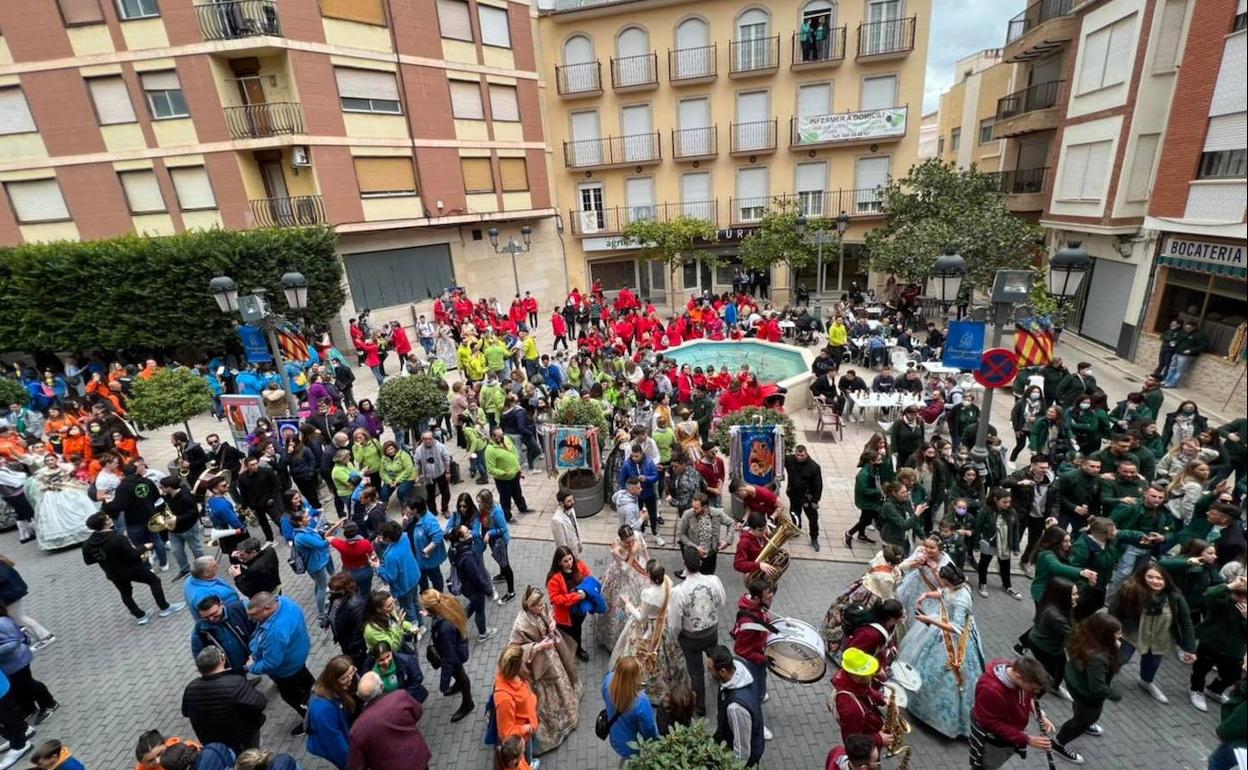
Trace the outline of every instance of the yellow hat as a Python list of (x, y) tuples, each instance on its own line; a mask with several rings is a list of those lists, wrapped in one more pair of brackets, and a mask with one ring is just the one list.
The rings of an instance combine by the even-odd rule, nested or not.
[(865, 652), (856, 648), (849, 648), (843, 653), (841, 665), (844, 670), (852, 675), (859, 676), (874, 676), (879, 669), (879, 662), (876, 658)]

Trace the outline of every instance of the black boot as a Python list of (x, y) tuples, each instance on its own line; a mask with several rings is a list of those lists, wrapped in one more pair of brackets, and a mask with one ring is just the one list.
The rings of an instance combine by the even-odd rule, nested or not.
[(452, 715), (450, 719), (454, 723), (462, 720), (475, 709), (475, 705), (472, 699), (470, 682), (464, 677), (461, 681), (460, 691), (462, 695), (461, 705)]

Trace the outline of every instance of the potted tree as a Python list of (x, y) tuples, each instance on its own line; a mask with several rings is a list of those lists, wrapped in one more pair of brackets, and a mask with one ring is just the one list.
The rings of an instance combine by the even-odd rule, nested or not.
[(447, 397), (436, 378), (422, 375), (388, 377), (380, 388), (376, 405), (378, 413), (384, 422), (407, 431), (423, 432), (432, 421), (447, 413), (449, 408)]
[[(600, 512), (605, 504), (604, 477), (602, 473), (596, 473), (591, 469), (573, 469), (564, 472), (558, 478), (560, 496), (567, 490), (573, 494), (575, 501), (575, 513), (578, 518), (587, 518)], [(609, 432), (608, 422), (596, 402), (581, 398), (568, 398), (556, 405), (552, 424), (556, 427), (592, 427), (597, 429), (600, 451)]]
[(137, 423), (153, 429), (181, 423), (188, 437), (192, 436), (188, 423), (190, 419), (213, 408), (213, 395), (207, 381), (188, 368), (174, 369), (159, 369), (149, 380), (135, 379), (128, 404), (129, 416)]
[[(796, 440), (795, 426), (791, 418), (779, 410), (763, 407), (745, 407), (725, 415), (716, 423), (711, 435), (711, 439), (727, 457), (730, 453), (732, 441), (731, 427), (739, 425), (782, 425), (785, 446), (791, 448)], [(739, 521), (744, 517), (744, 505), (735, 497), (730, 498), (730, 514)], [(728, 479), (739, 478), (739, 471), (735, 468), (727, 468)]]
[(653, 740), (642, 740), (637, 743), (638, 752), (624, 764), (625, 770), (703, 770), (710, 767), (719, 770), (743, 770), (745, 764), (737, 758), (730, 747), (715, 740), (704, 720), (696, 720), (690, 726), (677, 725), (665, 735)]

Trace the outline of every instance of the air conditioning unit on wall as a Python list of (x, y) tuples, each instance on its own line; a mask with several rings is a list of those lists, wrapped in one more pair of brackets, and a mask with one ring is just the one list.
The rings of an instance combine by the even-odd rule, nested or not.
[(307, 146), (300, 145), (292, 146), (292, 157), (291, 164), (292, 168), (308, 168), (311, 166), (310, 153)]

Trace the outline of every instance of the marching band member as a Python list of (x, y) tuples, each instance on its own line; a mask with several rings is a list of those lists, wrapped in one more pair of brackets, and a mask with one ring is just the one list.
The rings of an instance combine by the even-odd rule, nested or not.
[(1039, 717), (1043, 735), (1029, 735), (1026, 729), (1036, 709), (1035, 698), (1047, 690), (1051, 682), (1043, 666), (1035, 658), (1025, 656), (1013, 659), (997, 659), (990, 662), (976, 684), (970, 741), (970, 770), (999, 770), (1016, 753), (1025, 758), (1028, 746), (1048, 751), (1052, 744), (1047, 734), (1052, 732), (1053, 724), (1044, 716)]
[(848, 743), (850, 738), (857, 734), (869, 736), (875, 747), (882, 748), (890, 743), (893, 736), (884, 731), (884, 715), (882, 710), (888, 702), (882, 690), (874, 685), (874, 678), (881, 668), (878, 659), (859, 649), (850, 646), (842, 656), (841, 667), (832, 678), (833, 698), (830, 708), (835, 715), (844, 740)]
[(871, 736), (856, 734), (846, 736), (844, 740), (845, 745), (834, 747), (828, 754), (825, 770), (877, 770), (880, 766), (881, 755)]

